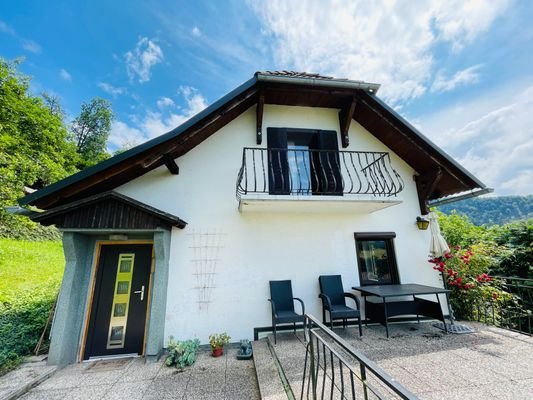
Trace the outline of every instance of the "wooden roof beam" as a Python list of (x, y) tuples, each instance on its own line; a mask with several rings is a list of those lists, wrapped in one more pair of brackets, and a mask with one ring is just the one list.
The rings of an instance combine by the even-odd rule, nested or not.
[(256, 141), (257, 145), (261, 145), (262, 141), (262, 127), (263, 117), (264, 107), (265, 97), (263, 92), (261, 92), (258, 97), (256, 112)]
[(415, 175), (414, 178), (416, 184), (420, 208), (422, 215), (426, 215), (430, 212), (428, 204), (430, 196), (432, 195), (435, 189), (443, 174), (442, 170), (439, 166), (438, 168), (423, 175)]
[(179, 167), (172, 156), (171, 156), (167, 154), (163, 156), (163, 160), (165, 165), (171, 174), (175, 175), (179, 175)]
[(348, 147), (349, 143), (349, 138), (348, 134), (350, 125), (353, 118), (356, 106), (357, 100), (355, 96), (353, 96), (351, 102), (344, 108), (339, 111), (339, 118), (340, 132), (343, 149), (344, 148)]

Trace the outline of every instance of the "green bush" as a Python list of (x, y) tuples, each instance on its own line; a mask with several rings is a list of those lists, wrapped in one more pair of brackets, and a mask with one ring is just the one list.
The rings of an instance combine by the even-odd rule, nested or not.
[[(9, 303), (6, 302), (0, 303), (0, 375), (2, 375), (19, 364), (22, 358), (33, 351), (45, 326), (50, 311), (53, 305), (57, 291), (57, 285), (44, 285), (39, 288), (35, 288), (32, 292), (21, 295), (15, 300)], [(44, 346), (41, 351), (46, 353), (47, 347), (47, 341), (45, 341)], [(48, 339), (48, 331), (44, 336)]]
[(169, 367), (174, 366), (181, 371), (187, 366), (193, 365), (196, 360), (196, 354), (200, 343), (198, 339), (182, 341), (175, 341), (173, 337), (171, 336), (167, 347), (168, 355), (164, 363)]

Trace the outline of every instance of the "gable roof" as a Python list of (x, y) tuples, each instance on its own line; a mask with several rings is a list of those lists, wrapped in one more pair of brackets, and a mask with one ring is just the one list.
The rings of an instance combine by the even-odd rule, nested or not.
[(274, 104), (343, 109), (356, 98), (357, 102), (353, 118), (409, 164), (417, 173), (424, 175), (436, 169), (442, 170), (442, 177), (432, 193), (428, 194), (428, 201), (477, 188), (485, 188), (484, 184), (467, 171), (375, 95), (381, 85), (359, 81), (334, 78), (313, 74), (284, 71), (256, 72), (253, 77), (175, 129), (111, 158), (19, 199), (20, 205), (33, 205), (45, 209), (68, 203), (98, 193), (109, 191), (163, 164), (168, 157), (177, 158), (189, 151), (222, 127), (257, 103), (260, 96), (264, 98), (265, 104)]

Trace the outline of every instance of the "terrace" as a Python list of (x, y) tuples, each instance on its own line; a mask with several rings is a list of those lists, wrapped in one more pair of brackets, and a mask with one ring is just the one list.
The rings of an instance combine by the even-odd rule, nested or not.
[[(382, 382), (368, 366), (364, 372), (360, 368), (362, 364), (352, 357), (319, 328), (319, 335), (333, 351), (333, 354), (320, 342), (315, 342), (315, 367), (319, 371), (316, 375), (316, 398), (352, 399), (357, 398), (482, 399), (490, 398), (511, 399), (529, 399), (533, 390), (533, 337), (476, 322), (465, 323), (476, 330), (474, 334), (447, 334), (433, 327), (431, 322), (395, 324), (391, 325), (391, 335), (388, 340), (384, 335), (384, 328), (378, 325), (366, 327), (361, 338), (356, 328), (334, 329), (334, 333), (354, 349), (358, 356), (366, 357), (384, 371), (395, 385), (399, 384), (406, 389), (406, 398)], [(277, 346), (269, 335), (265, 340), (279, 363), (281, 376), (286, 379), (288, 393), (296, 398), (313, 399), (313, 384), (309, 374), (309, 358), (304, 379), (304, 366), (306, 362), (306, 343), (302, 332), (292, 333), (278, 334)], [(273, 382), (263, 382), (258, 373), (258, 380), (262, 392), (272, 391)], [(338, 367), (341, 358), (355, 370), (352, 383), (350, 371), (345, 365)], [(366, 386), (360, 380), (362, 372), (366, 377)], [(285, 398), (273, 395), (264, 398)], [(302, 386), (306, 387), (302, 397)]]

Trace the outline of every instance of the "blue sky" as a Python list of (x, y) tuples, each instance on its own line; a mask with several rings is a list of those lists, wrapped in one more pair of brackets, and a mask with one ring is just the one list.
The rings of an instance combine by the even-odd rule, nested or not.
[(99, 95), (111, 101), (116, 117), (109, 143), (109, 149), (136, 144), (172, 129), (250, 77), (258, 70), (296, 70), (381, 83), (380, 96), (500, 195), (533, 193), (533, 31), (530, 22), (533, 18), (533, 3), (526, 1), (498, 0), (442, 1), (438, 0), (373, 2), (348, 0), (327, 2), (318, 0), (280, 1), (85, 1), (81, 2), (62, 1), (28, 1), (5, 4), (0, 15), (0, 56), (9, 59), (25, 57), (21, 70), (32, 77), (32, 90), (58, 95), (69, 116), (77, 115), (81, 103)]

